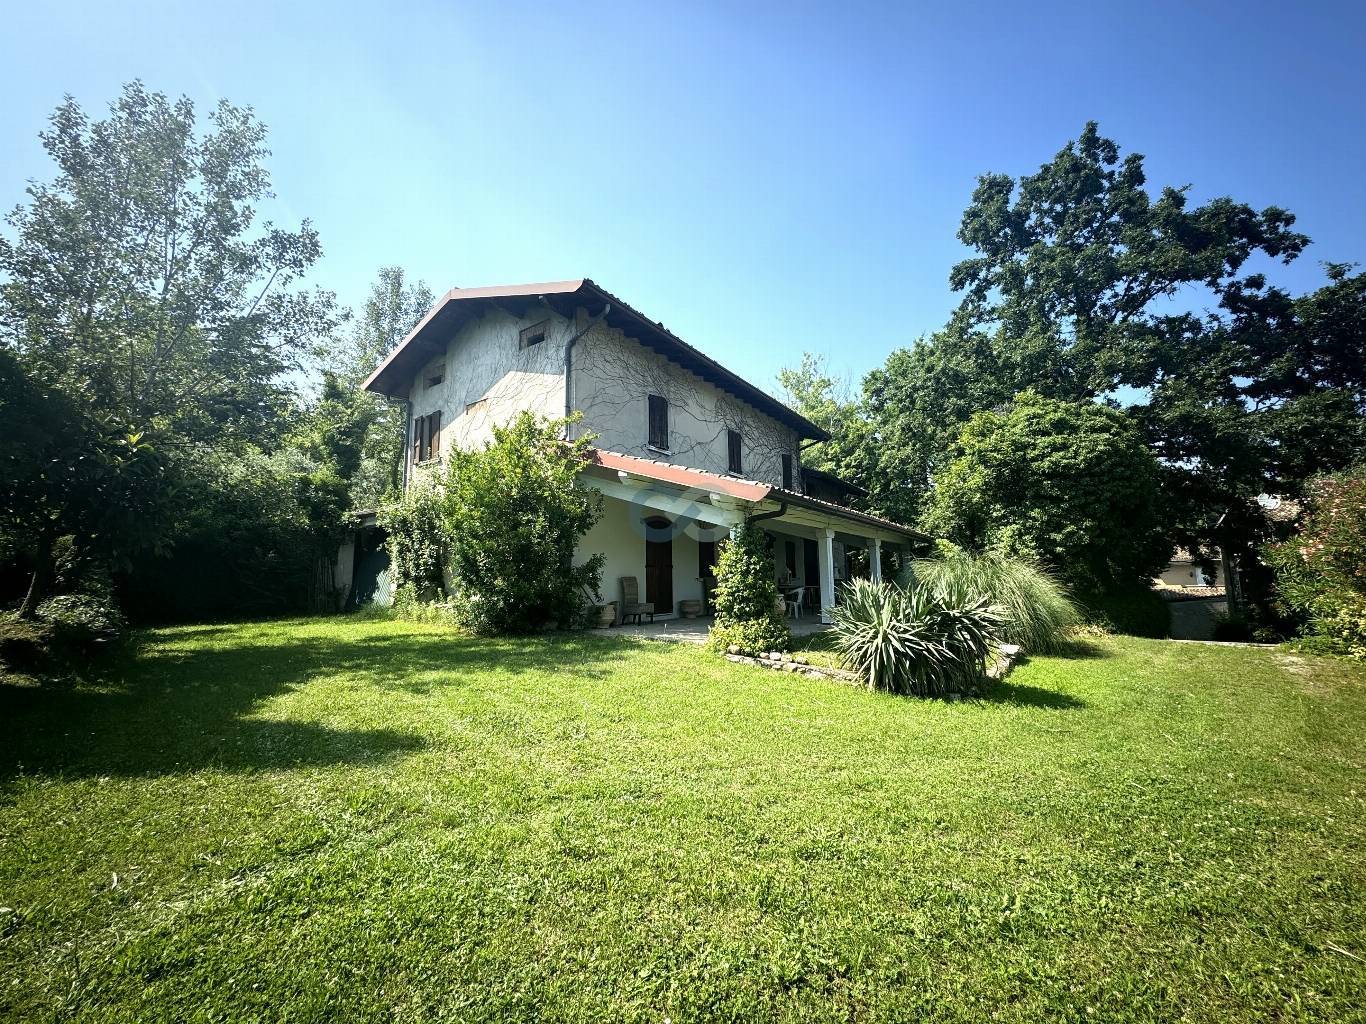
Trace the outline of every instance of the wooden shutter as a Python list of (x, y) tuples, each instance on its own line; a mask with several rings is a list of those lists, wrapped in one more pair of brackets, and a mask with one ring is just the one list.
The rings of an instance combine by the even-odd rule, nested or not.
[(728, 466), (730, 473), (742, 474), (742, 446), (741, 435), (738, 431), (728, 430)]
[(426, 417), (414, 417), (412, 423), (411, 454), (411, 464), (415, 467), (421, 460), (423, 447), (422, 432)]
[(430, 458), (438, 458), (440, 454), (440, 442), (441, 412), (438, 411), (431, 414), (430, 418), (431, 422), (430, 435)]
[(661, 396), (655, 395), (648, 395), (648, 412), (649, 430), (648, 442), (650, 446), (665, 451), (669, 450), (668, 401)]

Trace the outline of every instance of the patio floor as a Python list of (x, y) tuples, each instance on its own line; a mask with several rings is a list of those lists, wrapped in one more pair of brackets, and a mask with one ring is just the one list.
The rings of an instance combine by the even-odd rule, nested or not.
[[(702, 644), (706, 642), (712, 619), (708, 617), (689, 619), (680, 618), (670, 619), (658, 619), (652, 623), (647, 621), (638, 626), (634, 624), (617, 626), (604, 631), (611, 634), (638, 637), (648, 639)], [(787, 623), (793, 636), (801, 637), (828, 630), (831, 626), (820, 623), (818, 615), (812, 614), (800, 619), (788, 619)]]

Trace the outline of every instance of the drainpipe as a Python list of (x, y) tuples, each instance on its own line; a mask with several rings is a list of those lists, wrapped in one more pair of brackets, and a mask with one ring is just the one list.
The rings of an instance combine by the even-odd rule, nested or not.
[(401, 490), (406, 493), (409, 483), (410, 469), (409, 465), (411, 448), (411, 435), (413, 427), (411, 420), (412, 402), (404, 398), (400, 403), (404, 418), (404, 444), (401, 456)]
[[(605, 319), (612, 309), (611, 303), (606, 303), (598, 315), (591, 318), (586, 325), (569, 337), (564, 346), (565, 399), (564, 404), (564, 415), (566, 419), (571, 416), (573, 409), (572, 375), (573, 367), (573, 351), (577, 342), (596, 325)], [(544, 296), (538, 296), (539, 301), (549, 310), (555, 312)], [(565, 440), (571, 440), (571, 426), (566, 422), (565, 429)]]

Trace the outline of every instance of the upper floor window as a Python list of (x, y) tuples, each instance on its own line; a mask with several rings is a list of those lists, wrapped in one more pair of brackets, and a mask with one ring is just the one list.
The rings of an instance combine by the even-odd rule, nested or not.
[(728, 469), (730, 473), (739, 474), (743, 473), (742, 452), (742, 440), (740, 432), (733, 430), (727, 430), (728, 454)]
[(444, 373), (439, 371), (427, 376), (425, 383), (427, 388), (435, 387), (443, 383), (444, 379)]
[(667, 400), (660, 395), (648, 395), (648, 446), (663, 452), (669, 451), (669, 406)]
[(519, 349), (526, 349), (544, 342), (546, 337), (547, 321), (543, 321), (535, 325), (522, 329), (519, 336)]
[(786, 490), (793, 490), (793, 459), (791, 453), (783, 453), (781, 456), (782, 472), (782, 487)]
[(412, 460), (415, 465), (438, 458), (440, 453), (441, 412), (437, 411), (425, 416), (415, 418), (413, 422), (412, 447)]

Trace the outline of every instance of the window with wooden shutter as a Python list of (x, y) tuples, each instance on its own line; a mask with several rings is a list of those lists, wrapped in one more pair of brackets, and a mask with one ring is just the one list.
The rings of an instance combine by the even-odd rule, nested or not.
[(435, 459), (439, 457), (440, 453), (440, 438), (441, 414), (439, 410), (430, 415), (430, 441), (428, 459)]
[(411, 451), (411, 463), (414, 467), (421, 462), (423, 446), (422, 434), (425, 422), (425, 417), (415, 417), (412, 422)]
[(669, 409), (667, 400), (660, 395), (648, 395), (648, 445), (652, 448), (665, 452), (669, 451)]
[(734, 430), (727, 430), (728, 448), (728, 468), (730, 473), (739, 474), (743, 472), (742, 455), (742, 441), (741, 434)]

